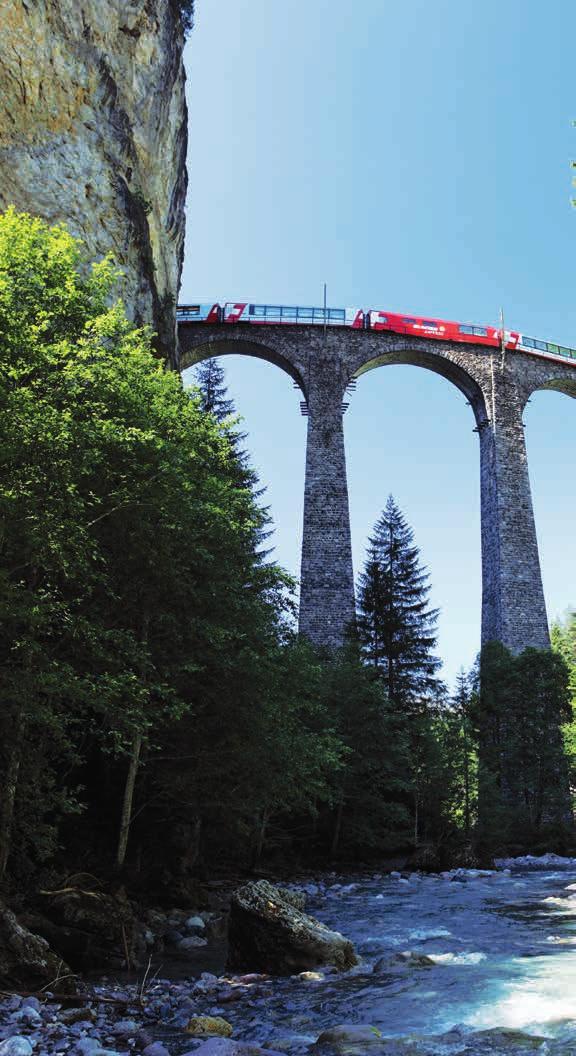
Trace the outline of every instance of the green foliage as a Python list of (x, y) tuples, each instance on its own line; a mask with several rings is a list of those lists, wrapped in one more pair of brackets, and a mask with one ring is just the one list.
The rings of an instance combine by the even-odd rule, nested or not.
[(86, 270), (80, 245), (65, 230), (10, 212), (0, 219), (0, 456), (2, 461), (0, 610), (4, 613), (0, 642), (4, 707), (4, 792), (0, 828), (5, 859), (18, 828), (19, 805), (36, 801), (40, 818), (55, 811), (32, 772), (27, 786), (22, 761), (33, 736), (50, 766), (75, 767), (80, 729), (105, 753), (130, 756), (135, 765), (155, 748), (163, 726), (202, 708), (197, 688), (206, 672), (229, 669), (237, 679), (242, 628), (253, 625), (255, 636), (266, 642), (283, 617), (287, 579), (275, 566), (262, 566), (255, 549), (264, 518), (249, 487), (239, 481), (237, 461), (225, 431), (183, 392), (178, 378), (153, 358), (149, 332), (131, 328), (120, 304), (108, 306), (116, 274), (109, 260)]
[(365, 568), (359, 580), (358, 599), (358, 636), (364, 659), (373, 666), (384, 683), (390, 700), (404, 710), (421, 711), (429, 697), (434, 695), (439, 686), (435, 674), (441, 663), (432, 653), (436, 643), (435, 632), (438, 610), (429, 609), (429, 575), (420, 565), (418, 548), (413, 545), (413, 533), (391, 496), (371, 536)]
[(481, 838), (489, 845), (506, 846), (511, 840), (525, 846), (541, 837), (547, 830), (570, 825), (567, 770), (562, 740), (562, 727), (570, 717), (567, 668), (561, 657), (547, 650), (526, 649), (518, 656), (513, 656), (502, 644), (493, 642), (483, 648), (480, 666), (480, 692), (472, 715), (479, 741), (480, 759), (479, 785)]
[[(391, 498), (375, 531), (360, 591), (359, 641), (335, 656), (321, 656), (293, 634), (293, 581), (260, 552), (268, 523), (255, 474), (243, 450), (220, 366), (213, 360), (201, 369), (199, 391), (190, 395), (153, 354), (150, 331), (134, 328), (113, 296), (118, 273), (110, 259), (91, 265), (66, 229), (11, 211), (0, 217), (0, 735), (0, 872), (21, 883), (60, 858), (100, 870), (139, 862), (148, 879), (173, 885), (218, 865), (256, 865), (264, 855), (364, 858), (419, 843), (468, 838), (477, 813), (476, 741), (481, 749), (480, 795), (498, 832), (544, 832), (550, 818), (565, 818), (561, 724), (574, 766), (576, 738), (562, 657), (530, 650), (514, 659), (497, 645), (483, 652), (481, 693), (462, 675), (451, 701), (436, 677), (435, 613), (428, 605), (429, 584), (410, 530)], [(555, 645), (570, 668), (572, 701), (576, 695), (575, 617), (554, 632)]]
[(570, 717), (563, 728), (565, 750), (568, 762), (570, 784), (573, 800), (576, 795), (576, 612), (571, 611), (563, 621), (558, 621), (553, 624), (551, 631), (552, 648), (564, 661), (569, 672)]
[(217, 358), (210, 358), (198, 364), (194, 371), (194, 382), (198, 389), (201, 405), (204, 412), (211, 414), (221, 423), (231, 418), (234, 413), (234, 402), (228, 398), (226, 388), (224, 371)]
[(405, 803), (411, 783), (409, 743), (405, 724), (395, 708), (391, 706), (381, 681), (375, 677), (373, 671), (360, 663), (355, 648), (349, 647), (325, 666), (321, 690), (327, 713), (333, 717), (338, 735), (346, 748), (345, 766), (336, 772), (334, 784), (334, 811), (330, 841), (332, 854), (351, 856), (385, 851), (409, 842), (410, 817)]

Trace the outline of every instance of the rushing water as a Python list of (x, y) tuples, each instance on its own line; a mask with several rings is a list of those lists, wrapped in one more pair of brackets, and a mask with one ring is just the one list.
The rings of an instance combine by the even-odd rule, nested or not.
[[(308, 898), (308, 911), (353, 941), (363, 963), (345, 975), (315, 973), (311, 976), (237, 983), (243, 995), (233, 1006), (213, 1004), (210, 1010), (234, 1020), (235, 1036), (291, 1051), (304, 1051), (324, 1029), (343, 1023), (370, 1024), (387, 1038), (453, 1033), (448, 1048), (433, 1048), (429, 1051), (463, 1051), (460, 1037), (498, 1027), (557, 1040), (539, 1051), (576, 1052), (576, 865), (573, 872), (497, 873), (487, 876), (425, 877), (375, 876), (347, 884), (325, 884)], [(522, 1039), (508, 1037), (501, 1048), (482, 1047), (477, 1051), (517, 1051)], [(434, 963), (427, 964), (415, 956), (405, 961), (398, 955), (407, 952), (424, 955)]]

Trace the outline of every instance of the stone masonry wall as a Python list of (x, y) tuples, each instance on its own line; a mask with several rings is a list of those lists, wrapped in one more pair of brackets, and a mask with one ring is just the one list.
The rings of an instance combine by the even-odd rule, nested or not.
[(352, 567), (342, 419), (342, 400), (348, 381), (366, 371), (386, 364), (407, 363), (433, 370), (448, 379), (466, 396), (473, 412), (480, 441), (482, 568), (483, 592), (482, 641), (499, 640), (516, 653), (528, 646), (548, 647), (549, 640), (521, 412), (532, 392), (542, 388), (554, 388), (576, 397), (576, 366), (523, 353), (507, 353), (505, 360), (485, 347), (411, 338), (389, 333), (334, 328), (324, 338), (322, 328), (266, 326), (230, 325), (199, 326), (180, 324), (182, 368), (209, 356), (243, 352), (277, 363), (298, 381), (310, 409), (307, 451), (300, 619), (300, 629), (319, 645), (331, 647), (340, 644), (352, 610)]

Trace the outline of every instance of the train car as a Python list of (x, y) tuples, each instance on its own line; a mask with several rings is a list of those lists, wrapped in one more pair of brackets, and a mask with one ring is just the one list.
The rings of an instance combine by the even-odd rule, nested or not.
[[(493, 326), (483, 326), (475, 324), (464, 324), (450, 321), (405, 315), (381, 311), (370, 310), (367, 314), (369, 328), (373, 330), (387, 330), (399, 333), (440, 340), (448, 340), (466, 343), (481, 344), (493, 347), (501, 346), (501, 331)], [(513, 331), (506, 331), (506, 349), (516, 349), (520, 335)]]
[(529, 337), (525, 335), (520, 335), (517, 347), (520, 350), (554, 359), (563, 362), (570, 361), (576, 366), (576, 349)]
[(328, 308), (268, 305), (239, 302), (235, 303), (228, 302), (224, 305), (223, 321), (227, 323), (275, 324), (343, 326), (358, 329), (364, 329), (364, 312), (357, 308)]
[(192, 305), (178, 305), (177, 310), (177, 322), (216, 323), (221, 321), (222, 315), (222, 310), (220, 304), (194, 304)]

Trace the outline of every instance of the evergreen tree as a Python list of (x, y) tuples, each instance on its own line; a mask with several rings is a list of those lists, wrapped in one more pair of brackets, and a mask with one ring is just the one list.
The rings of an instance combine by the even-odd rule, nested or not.
[[(225, 430), (236, 460), (239, 487), (251, 489), (256, 502), (260, 503), (266, 489), (260, 486), (258, 475), (251, 465), (248, 452), (241, 446), (246, 439), (247, 434), (238, 430), (237, 425), (238, 420), (234, 403), (228, 396), (224, 370), (216, 358), (211, 358), (198, 364), (194, 374), (195, 392), (199, 397), (202, 410), (213, 417)], [(272, 553), (272, 549), (263, 549), (263, 545), (272, 533), (270, 526), (272, 522), (268, 507), (262, 507), (262, 521), (257, 536), (257, 552), (259, 561), (263, 561)]]
[(437, 689), (438, 681), (435, 676), (441, 662), (433, 653), (436, 642), (435, 632), (438, 610), (430, 608), (428, 598), (430, 589), (428, 572), (420, 565), (418, 548), (413, 543), (413, 533), (391, 495), (370, 539), (367, 560), (359, 581), (357, 627), (363, 658), (374, 667), (386, 688), (389, 699), (405, 712), (417, 712), (425, 709), (426, 702)]
[(195, 385), (199, 392), (202, 410), (213, 415), (220, 424), (235, 414), (233, 401), (228, 398), (224, 371), (217, 358), (210, 358), (203, 361), (195, 368), (194, 375)]
[(450, 754), (452, 758), (455, 781), (453, 814), (460, 818), (465, 835), (470, 836), (477, 805), (477, 774), (478, 758), (471, 715), (473, 690), (470, 677), (461, 669), (457, 677), (455, 690), (451, 703), (452, 707), (448, 723), (452, 733), (452, 744)]
[(553, 650), (562, 657), (567, 666), (569, 674), (569, 686), (571, 715), (563, 730), (565, 749), (568, 761), (570, 785), (573, 801), (576, 797), (576, 611), (572, 611), (561, 621), (556, 621), (551, 627), (551, 641)]
[(515, 657), (498, 641), (483, 646), (480, 664), (480, 691), (472, 714), (479, 745), (479, 836), (484, 848), (506, 847), (511, 841), (525, 848), (548, 835), (549, 841), (570, 828), (567, 765), (562, 738), (562, 728), (570, 718), (568, 672), (563, 659), (551, 651), (528, 648)]
[(411, 781), (410, 746), (405, 722), (389, 701), (384, 686), (370, 668), (360, 662), (355, 648), (351, 645), (325, 665), (322, 694), (338, 735), (348, 751), (343, 765), (334, 775), (334, 808), (330, 821), (328, 841), (332, 857), (344, 855), (355, 856), (386, 851), (407, 844), (410, 838), (410, 814), (405, 802), (410, 799)]
[[(116, 275), (109, 260), (88, 269), (79, 243), (63, 229), (10, 211), (0, 220), (0, 590), (0, 872), (22, 873), (58, 845), (63, 812), (77, 811), (80, 785), (87, 811), (73, 823), (78, 849), (124, 864), (135, 817), (142, 809), (142, 787), (165, 730), (183, 719), (216, 712), (221, 730), (225, 714), (214, 701), (222, 683), (228, 687), (227, 708), (233, 713), (240, 682), (247, 702), (259, 687), (258, 662), (278, 639), (286, 607), (287, 576), (272, 564), (263, 565), (255, 553), (264, 517), (249, 486), (242, 483), (227, 431), (183, 392), (178, 376), (154, 358), (149, 331), (133, 328), (120, 304), (109, 306)], [(105, 835), (95, 848), (93, 819)], [(239, 737), (235, 746), (239, 756), (245, 748)]]

